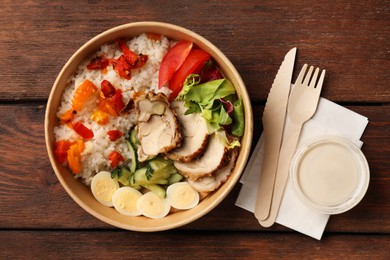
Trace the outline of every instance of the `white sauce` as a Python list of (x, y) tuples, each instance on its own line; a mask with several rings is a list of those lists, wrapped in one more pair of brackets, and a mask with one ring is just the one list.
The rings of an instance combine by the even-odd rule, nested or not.
[(309, 199), (318, 204), (327, 206), (336, 205), (350, 198), (354, 192), (358, 184), (359, 178), (358, 168), (355, 161), (352, 153), (342, 145), (335, 143), (322, 143), (311, 148), (303, 155), (297, 169), (298, 175), (297, 181), (302, 191)]

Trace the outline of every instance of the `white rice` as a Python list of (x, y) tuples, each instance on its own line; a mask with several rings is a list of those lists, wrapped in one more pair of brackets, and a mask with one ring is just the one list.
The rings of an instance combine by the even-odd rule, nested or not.
[[(149, 39), (146, 34), (142, 34), (137, 37), (130, 39), (127, 43), (130, 49), (137, 54), (141, 53), (148, 56), (148, 61), (142, 68), (131, 71), (132, 78), (130, 80), (122, 79), (113, 68), (109, 65), (105, 74), (101, 74), (101, 70), (88, 70), (86, 67), (89, 63), (91, 59), (102, 53), (108, 58), (118, 58), (122, 53), (116, 43), (110, 43), (103, 45), (99, 51), (81, 63), (76, 72), (69, 80), (66, 88), (63, 94), (61, 104), (57, 112), (58, 117), (70, 109), (72, 105), (73, 94), (78, 86), (87, 79), (95, 84), (100, 90), (100, 85), (103, 80), (108, 80), (117, 89), (122, 89), (123, 101), (126, 105), (135, 91), (145, 91), (162, 92), (169, 96), (169, 90), (166, 88), (158, 89), (158, 73), (161, 60), (173, 43), (164, 37), (159, 41)], [(128, 160), (124, 163), (130, 163), (131, 155), (125, 143), (125, 139), (129, 130), (135, 123), (135, 115), (132, 113), (115, 117), (110, 116), (109, 123), (105, 125), (99, 125), (90, 118), (94, 108), (96, 107), (96, 100), (92, 100), (89, 104), (85, 104), (83, 110), (79, 112), (75, 115), (74, 121), (80, 121), (94, 133), (94, 138), (85, 142), (85, 148), (82, 154), (81, 167), (81, 171), (75, 178), (81, 178), (86, 185), (90, 185), (92, 177), (98, 172), (111, 169), (108, 157), (111, 152), (115, 150)], [(57, 141), (64, 140), (75, 141), (81, 137), (72, 129), (65, 125), (60, 125), (54, 128), (54, 133)], [(110, 130), (118, 130), (126, 134), (114, 142), (110, 141), (106, 131)]]

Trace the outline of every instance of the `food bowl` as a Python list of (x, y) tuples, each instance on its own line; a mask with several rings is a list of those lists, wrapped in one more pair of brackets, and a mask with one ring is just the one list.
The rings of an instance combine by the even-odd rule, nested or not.
[[(235, 185), (244, 169), (249, 155), (252, 140), (253, 124), (251, 103), (244, 84), (238, 72), (229, 60), (217, 47), (201, 36), (187, 29), (171, 24), (156, 22), (139, 22), (122, 25), (108, 30), (90, 40), (74, 53), (64, 66), (55, 81), (48, 100), (45, 117), (45, 136), (47, 149), (50, 161), (57, 177), (64, 188), (76, 203), (89, 213), (102, 221), (119, 228), (135, 231), (149, 232), (166, 230), (182, 226), (202, 217), (214, 208), (225, 198)], [(122, 215), (113, 208), (103, 206), (94, 197), (90, 189), (80, 179), (76, 179), (68, 168), (60, 164), (54, 154), (55, 144), (54, 128), (58, 123), (56, 112), (61, 103), (61, 98), (67, 85), (67, 81), (75, 72), (80, 63), (91, 54), (99, 50), (101, 45), (123, 37), (133, 37), (142, 33), (152, 33), (161, 34), (173, 40), (186, 40), (191, 41), (198, 47), (209, 53), (217, 64), (222, 72), (234, 85), (238, 96), (242, 98), (244, 107), (245, 129), (241, 141), (240, 151), (234, 169), (226, 182), (218, 189), (205, 198), (195, 207), (189, 210), (185, 210), (172, 213), (162, 219), (152, 219), (141, 216), (134, 217)]]

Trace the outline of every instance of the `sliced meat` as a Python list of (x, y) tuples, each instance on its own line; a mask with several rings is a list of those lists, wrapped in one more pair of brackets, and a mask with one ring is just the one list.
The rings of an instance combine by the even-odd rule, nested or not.
[(226, 182), (229, 176), (233, 170), (235, 165), (238, 152), (235, 150), (231, 150), (229, 157), (229, 163), (224, 167), (218, 170), (213, 174), (211, 176), (207, 176), (200, 178), (197, 180), (188, 180), (189, 184), (196, 190), (200, 193), (202, 198), (206, 197), (209, 193), (217, 189), (225, 182)]
[(205, 151), (202, 156), (195, 159), (187, 163), (175, 161), (174, 164), (176, 168), (180, 171), (180, 173), (189, 179), (196, 180), (200, 178), (205, 176), (209, 176), (219, 169), (225, 166), (228, 162), (227, 149), (222, 143), (218, 141), (217, 137), (214, 134), (209, 137), (209, 140)]
[(162, 93), (156, 94), (150, 92), (140, 96), (135, 101), (135, 108), (138, 114), (138, 124), (137, 131), (140, 144), (137, 152), (139, 161), (144, 161), (161, 153), (166, 153), (180, 145), (182, 137), (179, 123), (174, 111), (169, 107), (169, 103), (166, 96)]
[(174, 109), (179, 120), (181, 125), (182, 135), (183, 137), (181, 146), (173, 150), (167, 154), (167, 157), (172, 160), (184, 162), (188, 162), (198, 156), (203, 151), (206, 146), (208, 138), (208, 134), (206, 120), (198, 113), (191, 114), (185, 115), (187, 109), (184, 105), (185, 101), (175, 101), (171, 103), (171, 107)]

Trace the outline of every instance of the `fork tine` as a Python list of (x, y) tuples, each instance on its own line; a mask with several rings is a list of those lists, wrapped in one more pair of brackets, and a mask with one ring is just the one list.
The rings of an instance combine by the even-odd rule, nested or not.
[(309, 70), (305, 77), (303, 84), (305, 86), (309, 86), (309, 84), (313, 70), (314, 67), (312, 66), (310, 66)]
[(314, 74), (311, 79), (309, 87), (314, 88), (315, 88), (317, 81), (319, 70), (318, 66), (315, 70)]
[(315, 88), (317, 91), (321, 91), (325, 75), (326, 71), (324, 68), (321, 73), (320, 78)]
[(295, 85), (300, 84), (302, 84), (305, 73), (308, 65), (306, 64), (304, 64), (295, 82)]

